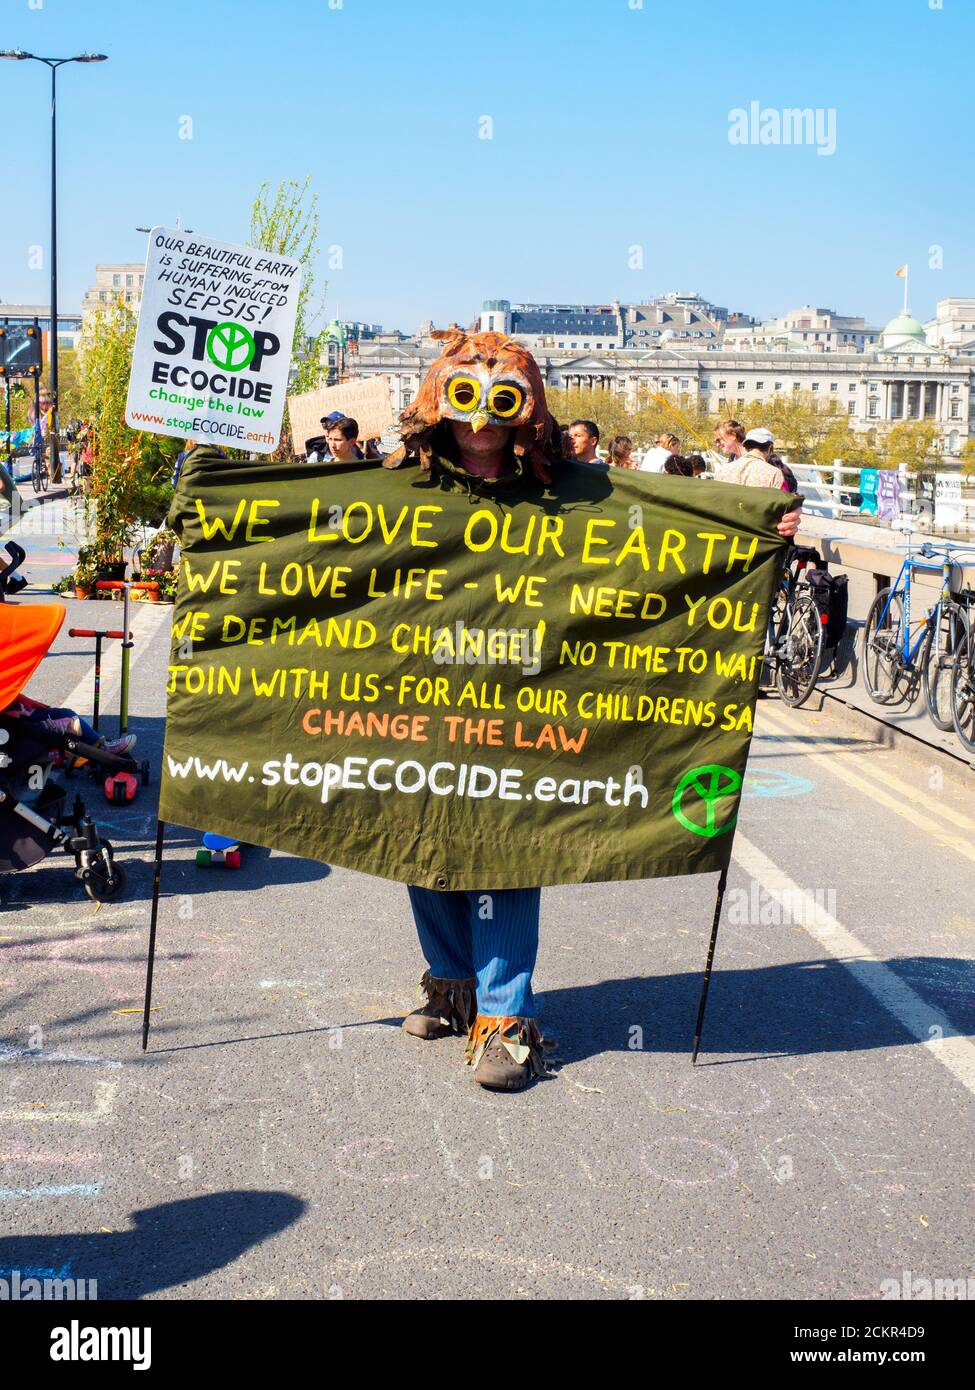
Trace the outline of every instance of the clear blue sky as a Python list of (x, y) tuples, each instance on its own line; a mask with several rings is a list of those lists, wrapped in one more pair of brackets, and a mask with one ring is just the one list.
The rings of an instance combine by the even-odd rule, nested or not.
[[(59, 78), (60, 303), (77, 308), (96, 261), (142, 259), (146, 243), (134, 226), (182, 221), (215, 239), (246, 240), (250, 205), (259, 182), (310, 176), (320, 196), (322, 246), (341, 246), (344, 268), (328, 271), (327, 312), (413, 330), (422, 319), (469, 321), (485, 299), (600, 302), (682, 288), (765, 317), (807, 302), (885, 322), (901, 304), (897, 266), (911, 262), (911, 310), (928, 318), (938, 297), (975, 294), (975, 201), (971, 153), (971, 56), (975, 48), (975, 4), (967, 0), (831, 0), (584, 0), (143, 0), (41, 0), (0, 0), (0, 45), (52, 56), (103, 50), (109, 63), (63, 68)], [(48, 72), (36, 63), (0, 63), (5, 128), (5, 212), (0, 226), (0, 300), (47, 302), (47, 272), (28, 269), (28, 247), (48, 241)], [(815, 147), (729, 144), (729, 112), (756, 101), (764, 108), (809, 107), (836, 111), (836, 153), (821, 157)], [(943, 246), (944, 269), (928, 269), (930, 245)], [(643, 271), (627, 267), (633, 245), (645, 247)], [(493, 118), (493, 140), (477, 138), (482, 116)], [(179, 119), (193, 119), (193, 140), (178, 139)]]

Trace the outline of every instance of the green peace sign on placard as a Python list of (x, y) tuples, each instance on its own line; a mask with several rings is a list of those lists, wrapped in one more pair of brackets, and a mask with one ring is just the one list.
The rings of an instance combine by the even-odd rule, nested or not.
[(206, 352), (215, 365), (224, 370), (235, 372), (244, 369), (252, 361), (256, 348), (254, 336), (244, 327), (232, 321), (224, 321), (214, 326), (206, 339)]
[[(706, 838), (712, 838), (728, 832), (736, 824), (737, 812), (721, 826), (717, 823), (718, 803), (726, 798), (738, 796), (742, 785), (742, 776), (732, 769), (721, 765), (702, 765), (685, 773), (678, 782), (672, 798), (672, 813), (682, 826), (693, 833)], [(691, 815), (697, 803), (703, 803), (704, 811), (703, 823)]]

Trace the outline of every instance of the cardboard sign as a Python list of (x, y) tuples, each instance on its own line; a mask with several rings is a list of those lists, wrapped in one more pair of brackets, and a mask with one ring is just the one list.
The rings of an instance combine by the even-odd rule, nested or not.
[(125, 419), (130, 428), (259, 453), (273, 453), (280, 439), (302, 272), (299, 261), (250, 247), (213, 241), (198, 234), (157, 228), (151, 232)]
[(305, 441), (322, 434), (321, 418), (337, 410), (358, 422), (360, 439), (378, 438), (394, 420), (390, 396), (390, 384), (388, 376), (375, 376), (288, 397), (289, 416), (295, 454), (304, 455)]
[(795, 498), (776, 491), (569, 464), (548, 487), (524, 478), (478, 500), (457, 478), (366, 463), (249, 465), (194, 452), (183, 469), (169, 516), (181, 539), (182, 566), (173, 629), (160, 816), (167, 821), (433, 889), (501, 888), (706, 872), (728, 864), (750, 738), (772, 586), (784, 548), (775, 524)]
[(951, 476), (937, 474), (935, 478), (934, 504), (935, 508), (935, 524), (941, 526), (957, 526), (964, 523), (966, 510), (962, 503), (961, 484), (961, 475)]

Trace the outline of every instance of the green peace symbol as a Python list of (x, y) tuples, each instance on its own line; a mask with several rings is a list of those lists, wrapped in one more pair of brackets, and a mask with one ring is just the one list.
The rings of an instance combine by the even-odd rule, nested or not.
[[(208, 335), (206, 342), (206, 351), (211, 360), (221, 369), (234, 372), (242, 370), (249, 365), (255, 353), (256, 345), (253, 335), (244, 327), (232, 321), (225, 321), (215, 325)], [(244, 357), (238, 356), (243, 352)]]
[[(723, 825), (717, 825), (717, 803), (728, 797), (737, 797), (742, 787), (742, 776), (732, 769), (722, 765), (709, 764), (691, 769), (682, 776), (674, 791), (672, 801), (672, 813), (682, 826), (693, 833), (706, 838), (712, 838), (726, 833), (736, 824), (737, 812)], [(705, 821), (703, 825), (686, 814), (683, 808), (685, 795), (693, 791), (705, 804)]]

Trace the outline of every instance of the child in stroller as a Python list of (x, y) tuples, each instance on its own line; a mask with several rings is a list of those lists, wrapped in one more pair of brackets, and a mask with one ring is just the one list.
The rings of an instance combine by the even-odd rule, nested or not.
[(23, 689), (49, 649), (64, 620), (65, 610), (61, 604), (0, 605), (0, 851), (0, 874), (19, 871), (38, 863), (58, 847), (75, 857), (75, 872), (90, 897), (99, 902), (118, 896), (125, 880), (121, 866), (115, 861), (112, 847), (86, 812), (80, 796), (76, 796), (70, 815), (64, 810), (68, 792), (53, 776), (54, 765), (83, 760), (103, 768), (108, 773), (137, 771), (137, 765), (129, 755), (86, 740), (83, 734), (95, 732), (70, 712), (52, 711), (23, 695)]

